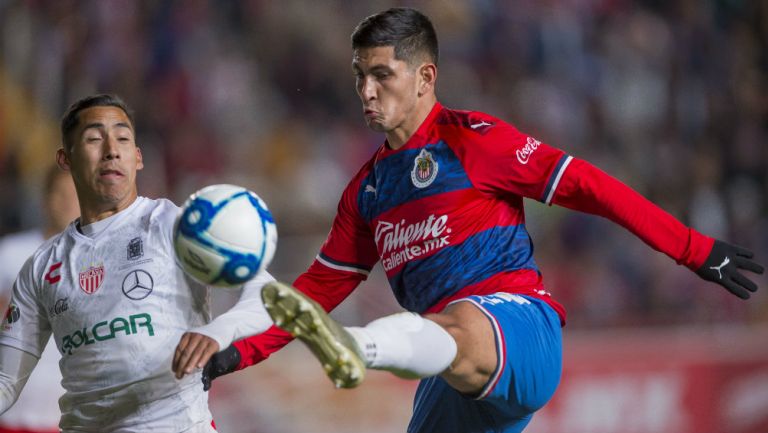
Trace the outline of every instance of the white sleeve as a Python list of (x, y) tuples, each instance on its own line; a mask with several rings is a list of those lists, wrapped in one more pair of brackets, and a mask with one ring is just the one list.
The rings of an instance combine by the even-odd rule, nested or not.
[[(272, 326), (273, 322), (264, 307), (261, 297), (262, 287), (267, 283), (276, 279), (265, 270), (259, 274), (252, 280), (245, 284), (241, 292), (240, 298), (234, 306), (207, 324), (190, 330), (190, 331), (202, 334), (214, 339), (219, 345), (220, 350), (227, 348), (233, 341), (264, 332)], [(223, 289), (211, 289), (215, 292)]]
[(38, 298), (38, 289), (35, 284), (34, 260), (31, 256), (24, 265), (18, 276), (14, 285), (8, 309), (0, 327), (0, 344), (11, 346), (29, 353), (39, 358), (48, 342), (51, 334), (51, 327), (45, 310)]
[(7, 411), (15, 402), (20, 394), (30, 375), (37, 364), (38, 358), (27, 352), (10, 346), (0, 344), (0, 415)]

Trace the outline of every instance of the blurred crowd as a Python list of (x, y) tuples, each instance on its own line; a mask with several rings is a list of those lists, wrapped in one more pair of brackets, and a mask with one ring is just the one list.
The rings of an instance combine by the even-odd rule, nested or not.
[[(393, 1), (193, 0), (161, 1), (90, 0), (24, 1), (0, 0), (0, 235), (37, 225), (41, 177), (59, 145), (58, 119), (69, 104), (88, 93), (119, 93), (136, 111), (137, 137), (147, 165), (139, 178), (141, 195), (169, 197), (180, 204), (192, 191), (210, 183), (237, 183), (257, 191), (269, 204), (278, 222), (280, 242), (274, 268), (279, 278), (292, 279), (309, 264), (329, 228), (343, 186), (384, 139), (366, 129), (353, 84), (349, 35), (356, 24), (367, 15), (397, 4), (417, 7), (432, 17), (442, 43), (437, 94), (445, 106), (489, 112), (510, 122), (525, 132), (603, 168), (699, 231), (753, 249), (762, 265), (768, 262), (768, 2), (743, 0), (558, 0)], [(606, 220), (530, 201), (526, 220), (536, 246), (536, 257), (550, 292), (568, 308), (570, 326), (586, 327), (768, 322), (768, 278), (755, 278), (763, 291), (746, 303), (705, 282)], [(366, 298), (344, 308), (357, 319), (371, 318), (396, 307), (379, 270), (366, 289)]]

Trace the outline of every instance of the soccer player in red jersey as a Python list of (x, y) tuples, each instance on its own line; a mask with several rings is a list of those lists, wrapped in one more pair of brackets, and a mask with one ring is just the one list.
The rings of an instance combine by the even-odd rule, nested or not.
[[(608, 218), (626, 228), (653, 248), (745, 300), (758, 287), (739, 270), (762, 273), (764, 268), (751, 260), (753, 253), (690, 229), (624, 184), (590, 164), (523, 133), (503, 121), (484, 113), (446, 109), (435, 99), (438, 53), (437, 37), (429, 19), (414, 9), (394, 8), (364, 19), (352, 34), (353, 70), (366, 124), (387, 137), (384, 143), (351, 181), (343, 193), (330, 234), (310, 268), (290, 286), (278, 283), (266, 285), (261, 295), (275, 323), (308, 344), (338, 387), (353, 387), (363, 380), (366, 368), (385, 369), (403, 377), (421, 378), (408, 432), (520, 432), (551, 397), (559, 383), (562, 364), (561, 327), (565, 322), (565, 311), (544, 288), (524, 222), (523, 197), (527, 197)], [(387, 316), (362, 327), (343, 328), (325, 314), (348, 296), (380, 260), (398, 301), (408, 312)], [(274, 328), (264, 334), (243, 340), (215, 357), (205, 370), (208, 378), (261, 361), (290, 340), (290, 334)]]

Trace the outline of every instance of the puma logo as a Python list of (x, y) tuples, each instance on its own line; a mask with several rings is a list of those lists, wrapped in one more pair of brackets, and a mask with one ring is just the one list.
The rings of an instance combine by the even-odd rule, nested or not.
[(730, 261), (729, 257), (726, 256), (723, 262), (718, 266), (713, 266), (709, 268), (712, 269), (717, 270), (719, 275), (719, 279), (722, 279), (723, 277), (721, 271), (721, 269), (725, 266), (730, 263)]
[(470, 128), (474, 130), (484, 126), (492, 126), (492, 124), (484, 121), (481, 121), (481, 122), (473, 124), (470, 125)]

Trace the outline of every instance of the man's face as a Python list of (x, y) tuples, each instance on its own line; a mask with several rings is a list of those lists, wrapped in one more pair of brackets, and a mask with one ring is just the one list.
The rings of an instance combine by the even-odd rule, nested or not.
[(133, 127), (126, 113), (118, 107), (106, 106), (96, 106), (81, 111), (78, 116), (78, 125), (71, 135), (72, 145), (70, 151), (60, 151), (58, 158), (61, 166), (70, 170), (82, 205), (87, 206), (118, 205), (132, 202), (137, 193), (136, 180), (136, 171), (143, 168), (142, 155), (135, 142)]
[(394, 47), (389, 46), (356, 49), (353, 54), (352, 68), (356, 78), (356, 90), (362, 102), (365, 120), (369, 127), (373, 130), (386, 133), (398, 128), (408, 127), (407, 123), (415, 109), (418, 101), (420, 80), (416, 68), (410, 66), (404, 61), (395, 59)]

